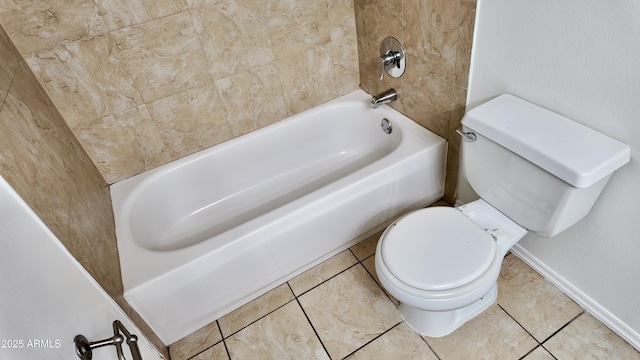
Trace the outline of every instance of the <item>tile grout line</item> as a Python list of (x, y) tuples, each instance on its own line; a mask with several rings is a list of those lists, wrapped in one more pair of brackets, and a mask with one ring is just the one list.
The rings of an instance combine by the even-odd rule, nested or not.
[(219, 343), (219, 342), (215, 344), (206, 348), (191, 356), (186, 359), (189, 360), (190, 360), (194, 358), (199, 355), (208, 350), (214, 346)]
[(2, 111), (6, 102), (6, 100), (9, 96), (9, 94), (14, 86), (14, 82), (16, 75), (19, 70), (18, 67), (21, 65), (18, 65), (14, 71), (12, 75), (12, 77), (6, 92), (0, 102), (0, 111)]
[(495, 304), (517, 324), (522, 329), (538, 344), (535, 346), (522, 356), (520, 359), (525, 358), (523, 357), (527, 355), (533, 351), (538, 347), (541, 346), (541, 342), (537, 340), (535, 336), (530, 332), (507, 311), (496, 301)]
[[(306, 312), (304, 308), (300, 302), (297, 295), (296, 297), (294, 293), (295, 299), (295, 300), (302, 311), (304, 315), (312, 329), (316, 337), (320, 343), (330, 360), (331, 356), (328, 351), (324, 343), (320, 337), (318, 333)], [(293, 290), (288, 282), (287, 283), (287, 284), (293, 293)]]
[(538, 343), (539, 344), (521, 357), (520, 356), (519, 360), (523, 360), (527, 358), (526, 357), (535, 351), (536, 349), (541, 348), (546, 352), (553, 357), (553, 359), (557, 360), (558, 359), (545, 348), (540, 344)]
[[(374, 282), (383, 292), (391, 302), (395, 305), (398, 310), (400, 310), (396, 304), (395, 304), (394, 300), (389, 293), (384, 288), (376, 279), (374, 275), (370, 272), (369, 271), (363, 263), (363, 261), (364, 261), (376, 255), (375, 254), (368, 256), (359, 262), (365, 270), (374, 281)], [(396, 298), (395, 300), (398, 301)]]
[[(580, 317), (585, 314), (584, 308), (581, 312), (553, 333), (540, 343), (540, 344), (544, 349), (544, 344), (552, 338), (569, 325)], [(545, 350), (550, 351), (545, 348)]]
[(440, 356), (438, 354), (432, 347), (428, 342), (424, 336), (419, 333), (417, 333), (422, 340), (428, 347), (431, 351), (436, 357), (439, 360), (441, 360)]
[(356, 260), (358, 260), (358, 262), (362, 262), (361, 261), (356, 255), (353, 251), (352, 248), (358, 244), (356, 244), (348, 248), (349, 251)]
[[(361, 263), (358, 260), (357, 262), (349, 266), (343, 270), (328, 278), (317, 284), (311, 288), (307, 290), (306, 290), (298, 295), (297, 296), (289, 284), (288, 280), (287, 283), (293, 294), (296, 298), (302, 296), (315, 289), (323, 284), (340, 275)], [(307, 270), (308, 271), (313, 269), (314, 268)], [(356, 259), (357, 261), (357, 256)]]
[(544, 346), (544, 342), (545, 343), (556, 335), (574, 321), (585, 313), (584, 309), (577, 315), (553, 333), (540, 343), (539, 347), (543, 349), (555, 359), (557, 360), (557, 357), (548, 349)]
[(559, 328), (546, 338), (544, 340), (540, 341), (530, 332), (496, 301), (496, 305), (503, 311), (515, 322), (530, 336), (536, 341), (538, 345), (536, 346), (521, 357), (519, 359), (524, 359), (528, 355), (534, 351), (539, 347), (541, 347), (555, 359), (557, 359), (547, 348), (542, 345), (574, 321), (579, 317), (584, 314), (584, 310), (577, 315)]
[[(295, 300), (296, 300), (295, 294), (293, 294), (294, 298), (287, 301), (283, 304), (279, 306), (271, 311), (256, 319), (248, 324), (226, 336), (223, 335), (221, 330), (221, 334), (224, 340), (236, 334), (252, 325), (266, 317), (277, 311)], [(218, 325), (219, 327), (219, 322)]]
[[(224, 343), (224, 339), (222, 340), (221, 340), (212, 345), (205, 348), (193, 355), (188, 357), (187, 360), (190, 360), (203, 353), (207, 351), (217, 345), (221, 343)], [(225, 347), (226, 349), (226, 344)]]
[(402, 320), (383, 332), (379, 334), (372, 339), (365, 343), (361, 346), (355, 350), (348, 354), (341, 359), (346, 359), (352, 355), (356, 353), (368, 345), (392, 330), (393, 329), (400, 325), (404, 320)]
[(224, 341), (224, 337), (222, 334), (220, 326), (218, 321), (216, 319), (215, 321), (216, 325), (220, 333), (222, 340), (219, 341), (205, 348), (193, 355), (187, 358), (187, 360), (190, 360), (219, 344), (222, 343), (225, 348), (225, 349), (230, 360), (230, 356), (228, 350)]
[(218, 320), (216, 320), (216, 322), (217, 326), (222, 338), (222, 342), (228, 357), (228, 359), (231, 359), (231, 355), (230, 354), (229, 349), (226, 343), (225, 338), (222, 334), (222, 330), (220, 324)]

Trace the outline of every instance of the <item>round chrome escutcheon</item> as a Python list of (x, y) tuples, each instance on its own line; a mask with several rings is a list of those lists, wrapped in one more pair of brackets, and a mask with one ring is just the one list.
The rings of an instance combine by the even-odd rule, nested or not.
[(387, 118), (383, 118), (381, 121), (381, 127), (384, 132), (388, 134), (390, 134), (392, 131), (392, 127), (391, 123)]

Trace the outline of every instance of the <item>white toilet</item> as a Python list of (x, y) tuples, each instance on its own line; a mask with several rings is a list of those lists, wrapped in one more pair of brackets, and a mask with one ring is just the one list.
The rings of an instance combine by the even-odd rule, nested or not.
[(559, 115), (510, 95), (502, 95), (468, 112), (462, 120), (463, 128), (462, 166), (470, 185), (481, 199), (456, 208), (436, 207), (417, 210), (399, 218), (386, 229), (378, 242), (375, 258), (376, 271), (383, 287), (401, 303), (401, 311), (408, 325), (421, 334), (432, 337), (446, 336), (494, 303), (497, 295), (497, 280), (503, 259), (508, 250), (529, 231), (544, 237), (551, 237), (573, 225), (589, 212), (613, 172), (630, 160), (630, 150), (628, 146)]

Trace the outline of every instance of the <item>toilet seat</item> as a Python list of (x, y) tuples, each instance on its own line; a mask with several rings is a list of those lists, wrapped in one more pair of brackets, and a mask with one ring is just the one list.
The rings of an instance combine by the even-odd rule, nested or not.
[(380, 240), (381, 259), (390, 273), (399, 281), (413, 288), (430, 291), (440, 291), (456, 288), (470, 283), (484, 274), (490, 268), (499, 252), (494, 238), (457, 209), (445, 207), (438, 207), (418, 210), (402, 217), (390, 226)]

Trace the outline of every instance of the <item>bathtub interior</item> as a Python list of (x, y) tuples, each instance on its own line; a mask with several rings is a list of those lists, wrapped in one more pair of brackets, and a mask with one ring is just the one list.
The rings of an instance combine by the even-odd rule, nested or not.
[[(356, 114), (358, 105), (353, 108), (337, 107), (326, 109), (320, 117), (306, 116), (303, 120), (293, 121), (287, 126), (274, 127), (248, 138), (244, 146), (224, 146), (216, 151), (172, 169), (162, 176), (155, 177), (140, 186), (141, 190), (133, 195), (128, 216), (131, 236), (140, 246), (153, 251), (171, 251), (190, 246), (211, 238), (271, 211), (337, 180), (387, 155), (397, 147), (401, 140), (400, 128), (388, 135), (380, 129), (379, 121)], [(268, 136), (270, 131), (287, 132), (278, 136)], [(152, 213), (147, 209), (159, 209)], [(167, 189), (174, 189), (168, 194)]]
[[(386, 105), (372, 111), (368, 106), (369, 95), (359, 91), (307, 112), (113, 185), (112, 194), (125, 297), (166, 345), (172, 343), (380, 230), (399, 215), (437, 201), (443, 195), (446, 142)], [(384, 133), (379, 125), (382, 118), (390, 119), (394, 129), (391, 134)], [(185, 226), (181, 233), (166, 236), (172, 226)], [(154, 237), (165, 239), (163, 243), (154, 242)], [(134, 235), (142, 235), (149, 239), (134, 239)], [(186, 225), (201, 228), (188, 231)], [(205, 188), (194, 194), (193, 189)], [(212, 201), (217, 196), (222, 202)]]

